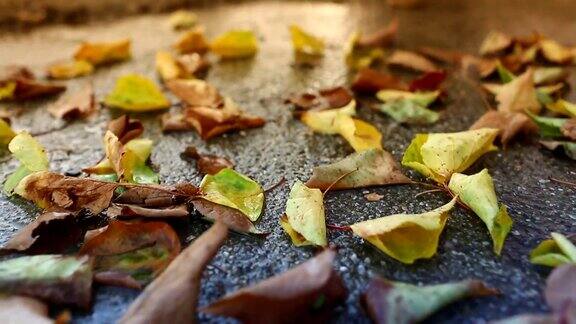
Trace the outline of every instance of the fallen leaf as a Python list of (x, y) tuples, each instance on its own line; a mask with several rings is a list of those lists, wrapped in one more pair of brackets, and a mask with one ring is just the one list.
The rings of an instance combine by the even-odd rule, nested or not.
[(222, 105), (224, 101), (224, 99), (215, 87), (205, 81), (197, 79), (183, 80), (172, 80), (166, 83), (169, 90), (177, 97), (190, 106), (211, 107), (218, 107)]
[(1, 148), (5, 149), (16, 135), (16, 134), (12, 129), (7, 121), (2, 118), (0, 118), (0, 148)]
[(442, 284), (419, 286), (401, 282), (394, 282), (375, 276), (369, 283), (367, 288), (361, 297), (362, 305), (374, 323), (383, 324), (390, 323), (404, 324), (420, 322), (447, 305), (464, 298), (489, 296), (499, 294), (498, 290), (486, 286), (482, 281), (472, 279)]
[(413, 92), (420, 91), (434, 91), (439, 90), (441, 85), (447, 77), (447, 73), (444, 71), (435, 71), (431, 72), (425, 73), (418, 78), (412, 80), (409, 86), (409, 91)]
[(115, 189), (117, 188), (117, 184), (113, 183), (97, 181), (91, 179), (70, 177), (45, 171), (39, 171), (28, 175), (23, 179), (13, 191), (24, 198), (32, 201), (41, 208), (50, 211), (79, 211), (86, 208), (94, 214), (97, 214), (109, 206), (111, 200)]
[(196, 323), (196, 310), (202, 275), (203, 270), (217, 252), (220, 246), (224, 243), (228, 232), (227, 227), (222, 223), (218, 222), (205, 232), (173, 260), (163, 273), (158, 276), (139, 296), (131, 305), (118, 323), (160, 323), (164, 322), (181, 323)]
[(82, 255), (91, 255), (94, 259), (94, 275), (95, 281), (106, 284), (118, 285), (139, 288), (147, 284), (160, 274), (180, 252), (180, 242), (178, 236), (168, 224), (160, 222), (124, 222), (113, 220), (108, 224), (105, 230), (85, 242), (78, 253)]
[(467, 54), (459, 51), (446, 49), (442, 48), (430, 47), (426, 46), (418, 49), (419, 53), (431, 59), (441, 63), (445, 63), (449, 64), (458, 65), (462, 62), (462, 60)]
[(15, 158), (20, 161), (19, 167), (11, 174), (6, 179), (4, 185), (4, 192), (9, 195), (11, 195), (16, 187), (21, 181), (25, 177), (36, 172), (48, 170), (49, 163), (47, 155), (43, 146), (28, 133), (24, 131), (16, 135), (9, 143), (8, 148)]
[(368, 94), (373, 94), (381, 90), (387, 89), (400, 90), (407, 90), (408, 86), (400, 79), (393, 75), (389, 74), (385, 74), (369, 68), (362, 68), (355, 76), (351, 86), (352, 90), (359, 93)]
[(83, 235), (83, 231), (79, 224), (78, 215), (70, 212), (46, 212), (41, 214), (30, 223), (23, 227), (2, 246), (1, 251), (6, 252), (17, 252), (31, 254), (60, 253), (64, 252), (79, 241)]
[(73, 305), (86, 309), (89, 307), (92, 293), (92, 263), (90, 257), (81, 257), (57, 255), (39, 255), (19, 257), (0, 262), (0, 293), (5, 294), (10, 294), (34, 297), (56, 304)]
[(193, 125), (188, 122), (186, 117), (183, 113), (175, 112), (168, 112), (161, 115), (161, 127), (163, 132), (187, 131), (193, 129)]
[(351, 100), (348, 104), (340, 108), (325, 110), (317, 110), (307, 111), (301, 114), (300, 120), (314, 131), (323, 134), (336, 134), (340, 131), (336, 122), (337, 117), (342, 115), (347, 116), (352, 116), (356, 114), (356, 100)]
[(180, 55), (175, 58), (180, 68), (184, 71), (187, 76), (191, 78), (207, 71), (210, 67), (211, 63), (203, 56), (197, 53), (192, 53), (190, 54), (186, 54)]
[(381, 90), (375, 95), (378, 99), (384, 102), (388, 102), (401, 100), (405, 100), (414, 102), (414, 103), (424, 107), (427, 107), (438, 99), (441, 91), (414, 92), (395, 90)]
[(543, 57), (548, 61), (555, 64), (569, 64), (573, 58), (573, 54), (570, 48), (565, 47), (557, 42), (553, 40), (549, 39), (543, 39), (538, 44)]
[(402, 99), (382, 104), (377, 106), (378, 111), (382, 112), (389, 116), (399, 123), (416, 124), (431, 124), (436, 122), (440, 117), (440, 113), (436, 112), (418, 104), (413, 101), (405, 99)]
[(54, 322), (48, 315), (49, 310), (47, 305), (33, 298), (21, 296), (4, 296), (0, 298), (0, 320), (4, 323), (11, 323), (15, 324), (19, 323), (36, 324), (53, 324)]
[(498, 103), (498, 110), (508, 112), (521, 112), (528, 111), (536, 114), (540, 112), (541, 106), (537, 98), (533, 80), (533, 69), (528, 69), (528, 70), (511, 81), (502, 86), (496, 95), (496, 100)]
[[(157, 218), (180, 218), (189, 216), (188, 208), (185, 204), (177, 205), (172, 206), (164, 208), (152, 208), (142, 207), (137, 205), (113, 204), (112, 207), (118, 207), (118, 215), (114, 218), (121, 217), (123, 218), (128, 217)], [(107, 215), (110, 217), (111, 216), (110, 207), (107, 211)]]
[(552, 267), (556, 267), (565, 264), (576, 264), (576, 235), (570, 235), (566, 236), (559, 233), (551, 233), (551, 239), (544, 240), (535, 248), (530, 253), (530, 263)]
[(157, 51), (155, 58), (155, 67), (157, 72), (160, 76), (163, 81), (165, 81), (182, 78), (183, 79), (191, 77), (183, 67), (179, 63), (172, 53), (168, 51)]
[(463, 71), (470, 71), (470, 70), (474, 71), (482, 78), (486, 78), (492, 75), (496, 71), (498, 60), (496, 59), (481, 58), (470, 55), (462, 55), (460, 62), (460, 66)]
[(538, 132), (538, 126), (525, 114), (517, 112), (506, 112), (491, 110), (489, 110), (476, 121), (470, 128), (472, 130), (486, 128), (491, 128), (499, 130), (498, 136), (501, 142), (504, 146), (518, 135), (522, 135), (526, 136), (534, 134)]
[(55, 103), (49, 106), (48, 111), (55, 117), (70, 120), (82, 118), (83, 119), (88, 117), (98, 111), (99, 107), (95, 101), (93, 88), (91, 84), (87, 84), (78, 91), (69, 96), (62, 97)]
[(566, 136), (562, 130), (564, 126), (570, 119), (566, 118), (547, 117), (534, 115), (535, 114), (527, 113), (536, 124), (539, 128), (539, 132), (542, 137), (551, 138), (556, 138)]
[(107, 129), (113, 133), (118, 139), (122, 144), (126, 144), (131, 140), (137, 138), (141, 136), (144, 130), (143, 125), (140, 120), (136, 119), (132, 119), (127, 115), (124, 115), (112, 120), (108, 123)]
[(569, 74), (567, 70), (561, 67), (538, 67), (534, 69), (533, 79), (535, 85), (549, 84), (559, 82), (565, 81)]
[(466, 205), (471, 208), (474, 213), (479, 216), (486, 225), (492, 238), (493, 244), (493, 249), (496, 254), (500, 255), (505, 240), (512, 227), (513, 222), (507, 211), (507, 207), (503, 204), (498, 205), (498, 201), (495, 191), (493, 181), (487, 169), (483, 170), (473, 175), (466, 175), (458, 173), (452, 175), (449, 184), (449, 189), (458, 196), (461, 201)]
[(201, 196), (200, 189), (189, 183), (182, 183), (174, 186), (164, 186), (152, 184), (134, 186), (130, 186), (119, 196), (115, 200), (116, 204), (137, 205), (145, 207), (155, 208), (170, 207), (180, 204), (185, 204), (189, 199)]
[(170, 14), (168, 19), (168, 23), (172, 29), (177, 30), (188, 29), (194, 27), (198, 23), (198, 19), (197, 15), (193, 12), (188, 10), (177, 10)]
[(197, 169), (203, 174), (208, 174), (213, 175), (217, 173), (221, 170), (227, 168), (232, 168), (235, 166), (232, 162), (225, 158), (214, 155), (204, 154), (200, 154), (194, 146), (188, 146), (182, 154), (184, 156), (191, 159), (195, 160)]
[(170, 107), (170, 102), (152, 81), (143, 76), (135, 74), (127, 74), (117, 79), (114, 89), (104, 98), (104, 103), (108, 106), (129, 111), (133, 111), (144, 112), (165, 109)]
[(431, 72), (439, 70), (437, 66), (426, 58), (425, 57), (413, 52), (401, 50), (395, 50), (386, 60), (387, 65), (399, 67), (415, 71), (422, 72)]
[(312, 110), (324, 110), (344, 107), (348, 105), (354, 98), (350, 92), (350, 91), (343, 87), (337, 87), (325, 89), (312, 92), (307, 92), (289, 97), (286, 101), (286, 103), (292, 103), (296, 108), (295, 114), (298, 115), (305, 111)]
[[(552, 271), (546, 281), (546, 287), (544, 291), (544, 295), (547, 303), (554, 312), (560, 313), (566, 310), (570, 306), (574, 307), (576, 304), (576, 264), (571, 264), (569, 265), (562, 265)], [(567, 323), (571, 322), (569, 319)]]
[(88, 62), (96, 66), (105, 64), (118, 62), (130, 59), (131, 57), (131, 41), (127, 39), (111, 42), (103, 43), (96, 43), (84, 42), (77, 50), (74, 56), (76, 60)]
[(410, 264), (419, 259), (426, 258), (430, 258), (436, 253), (440, 236), (443, 230), (450, 211), (456, 203), (457, 196), (451, 202), (432, 211), (419, 214), (399, 214), (378, 218), (357, 223), (350, 226), (354, 233), (366, 240), (391, 257), (403, 263)]
[(0, 100), (11, 100), (20, 101), (39, 98), (57, 94), (65, 90), (65, 86), (57, 84), (38, 81), (34, 79), (34, 75), (26, 69), (21, 67), (9, 67), (0, 72)]
[(559, 99), (559, 100), (553, 103), (546, 105), (547, 106), (545, 107), (554, 112), (571, 117), (576, 117), (576, 104), (568, 102), (568, 101), (561, 99)]
[(252, 221), (256, 221), (261, 216), (264, 199), (264, 193), (262, 187), (256, 182), (246, 176), (226, 167), (214, 175), (206, 175), (199, 186), (203, 194), (202, 198), (212, 202), (240, 210), (244, 214)]
[(286, 214), (280, 218), (280, 224), (290, 237), (293, 244), (297, 246), (313, 245), (322, 246), (327, 246), (326, 228), (325, 219), (325, 212), (323, 202), (323, 194), (319, 189), (309, 188), (300, 181), (296, 181), (292, 187), (286, 205)]
[(364, 68), (368, 68), (377, 63), (384, 61), (385, 55), (385, 51), (381, 48), (369, 47), (363, 47), (358, 44), (361, 38), (360, 32), (353, 32), (350, 36), (346, 42), (344, 48), (344, 56), (346, 65), (351, 69), (355, 70), (359, 70)]
[(94, 66), (89, 62), (82, 60), (72, 60), (74, 61), (69, 61), (57, 63), (50, 65), (47, 70), (47, 77), (54, 79), (70, 79), (88, 75), (92, 74), (94, 70)]
[(204, 34), (204, 29), (202, 26), (198, 26), (183, 33), (176, 42), (173, 46), (179, 53), (194, 53), (203, 54), (207, 52), (209, 48), (209, 44)]
[(325, 190), (329, 188), (333, 190), (359, 188), (392, 184), (400, 184), (412, 182), (411, 180), (402, 174), (400, 167), (393, 158), (391, 154), (384, 150), (380, 149), (371, 149), (355, 153), (337, 162), (320, 166), (314, 168), (311, 178), (306, 182), (306, 186), (310, 188), (317, 188), (321, 190)]
[(563, 136), (572, 140), (576, 141), (576, 118), (571, 118), (564, 123), (560, 129), (561, 132)]
[(382, 135), (376, 127), (371, 124), (361, 120), (352, 118), (346, 115), (341, 115), (336, 117), (335, 124), (337, 125), (339, 133), (352, 147), (357, 152), (372, 149), (382, 149)]
[(336, 305), (345, 302), (347, 291), (341, 278), (333, 268), (333, 264), (336, 254), (334, 250), (328, 249), (315, 257), (279, 275), (269, 278), (258, 283), (241, 289), (227, 295), (199, 311), (206, 313), (221, 316), (231, 317), (246, 323), (292, 323), (296, 322), (317, 323), (327, 322), (330, 317), (331, 311)]
[(215, 54), (219, 56), (223, 59), (232, 59), (247, 58), (256, 55), (258, 48), (258, 42), (256, 37), (252, 31), (248, 30), (231, 30), (219, 36), (212, 40), (209, 46), (210, 50)]
[(560, 148), (562, 148), (562, 149), (567, 156), (574, 160), (576, 160), (576, 143), (572, 142), (562, 141), (540, 141), (540, 144), (546, 148), (550, 150), (554, 151)]
[(382, 200), (384, 197), (385, 196), (375, 193), (369, 193), (364, 195), (365, 199), (371, 202), (374, 202)]
[(358, 40), (357, 46), (365, 48), (383, 47), (387, 47), (393, 44), (396, 37), (399, 25), (399, 21), (397, 18), (393, 18), (391, 22), (387, 25), (372, 33), (367, 35), (361, 35)]
[(476, 130), (472, 130), (454, 133), (445, 133), (417, 134), (405, 152), (402, 161), (402, 165), (413, 169), (425, 176), (441, 184), (446, 182), (453, 173), (463, 172), (475, 162), (480, 157), (486, 153), (498, 149), (492, 144), (498, 133), (498, 129), (484, 128)]
[(483, 41), (480, 47), (479, 53), (484, 56), (488, 55), (492, 55), (499, 54), (506, 50), (512, 46), (513, 42), (512, 38), (505, 34), (501, 32), (497, 31), (490, 31)]
[(227, 225), (232, 230), (241, 233), (245, 233), (259, 235), (266, 235), (257, 229), (254, 225), (242, 212), (237, 209), (221, 205), (201, 198), (199, 199), (195, 199), (191, 202), (198, 213), (204, 217), (207, 220), (214, 222), (221, 222)]
[(306, 32), (297, 25), (291, 25), (289, 28), (291, 36), (293, 47), (295, 54), (299, 54), (309, 56), (324, 56), (325, 44), (323, 40), (311, 34)]

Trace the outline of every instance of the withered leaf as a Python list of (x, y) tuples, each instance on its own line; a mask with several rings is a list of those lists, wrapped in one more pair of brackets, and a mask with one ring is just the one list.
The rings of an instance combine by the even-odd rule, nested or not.
[(569, 64), (573, 59), (574, 55), (571, 50), (571, 49), (566, 47), (551, 39), (542, 39), (538, 44), (542, 55), (546, 60), (552, 63), (557, 64)]
[(351, 89), (356, 92), (366, 94), (373, 94), (381, 90), (385, 89), (404, 90), (408, 90), (408, 86), (400, 79), (394, 75), (382, 73), (370, 68), (363, 68), (355, 76), (351, 86)]
[(441, 63), (446, 63), (456, 65), (460, 64), (463, 58), (466, 54), (459, 51), (433, 47), (420, 47), (417, 51), (421, 54), (433, 60), (437, 61)]
[(265, 235), (265, 233), (259, 231), (249, 219), (242, 212), (237, 209), (222, 205), (201, 198), (192, 200), (192, 203), (197, 212), (207, 220), (214, 222), (221, 222), (227, 225), (232, 230), (241, 233), (246, 233), (260, 235)]
[(366, 290), (361, 298), (362, 304), (373, 321), (378, 324), (403, 324), (416, 323), (425, 319), (443, 307), (458, 300), (469, 297), (478, 297), (499, 294), (498, 290), (488, 287), (482, 282), (478, 280), (465, 280), (457, 282), (442, 284), (423, 286), (418, 286), (400, 282), (393, 282), (375, 276), (370, 282)]
[(15, 192), (24, 198), (32, 201), (40, 207), (49, 211), (78, 211), (85, 208), (96, 214), (108, 207), (118, 184), (93, 180), (70, 177), (46, 171), (41, 171), (29, 175), (23, 179), (16, 188)]
[(571, 118), (564, 123), (560, 129), (561, 133), (566, 137), (572, 140), (576, 141), (576, 118)]
[(374, 202), (382, 200), (384, 197), (384, 196), (374, 192), (370, 193), (368, 193), (364, 195), (367, 201)]
[(119, 322), (126, 323), (195, 323), (196, 310), (201, 279), (203, 270), (214, 256), (227, 237), (228, 229), (223, 223), (218, 222), (204, 233), (171, 262), (167, 269), (150, 284), (130, 306)]
[(115, 135), (122, 144), (125, 144), (131, 140), (137, 138), (142, 134), (144, 130), (143, 125), (140, 120), (136, 119), (132, 119), (127, 115), (123, 115), (119, 117), (110, 121), (107, 128), (110, 131)]
[(87, 42), (82, 43), (75, 53), (74, 58), (78, 60), (86, 61), (94, 65), (99, 65), (117, 62), (126, 60), (131, 57), (131, 41), (128, 39), (124, 39), (119, 41), (95, 43)]
[(573, 307), (576, 306), (576, 264), (567, 264), (559, 267), (552, 271), (552, 272), (547, 279), (544, 294), (547, 303), (553, 311), (559, 313), (570, 305)]
[(21, 296), (4, 296), (0, 298), (0, 321), (4, 323), (11, 323), (18, 324), (16, 323), (39, 324), (52, 324), (55, 322), (48, 317), (48, 306), (40, 301), (33, 298)]
[(434, 72), (429, 72), (422, 75), (419, 78), (412, 80), (409, 86), (409, 91), (415, 92), (416, 91), (435, 91), (439, 89), (441, 85), (444, 81), (446, 79), (447, 75), (446, 71), (432, 71)]
[(388, 57), (386, 61), (388, 65), (400, 67), (419, 72), (431, 72), (439, 70), (437, 66), (426, 58), (416, 53), (408, 51), (400, 50), (396, 50)]
[(496, 95), (496, 100), (498, 103), (498, 111), (515, 112), (521, 112), (528, 111), (533, 113), (537, 113), (541, 110), (541, 106), (538, 101), (533, 79), (533, 69), (528, 69), (528, 70), (513, 80), (503, 85)]
[(54, 104), (48, 107), (48, 111), (55, 117), (69, 120), (81, 118), (87, 118), (98, 110), (99, 105), (96, 104), (94, 98), (94, 92), (91, 84), (87, 84), (80, 90), (69, 96), (62, 97)]
[(223, 102), (223, 98), (215, 87), (205, 81), (197, 79), (183, 80), (184, 79), (169, 80), (166, 84), (169, 90), (176, 96), (187, 104), (191, 106), (214, 107), (220, 106)]
[(42, 214), (18, 231), (1, 249), (2, 252), (18, 252), (30, 254), (61, 253), (79, 241), (83, 235), (83, 231), (79, 224), (77, 214), (66, 212), (47, 212)]
[(8, 67), (3, 69), (5, 70), (0, 72), (0, 100), (5, 99), (19, 101), (38, 98), (57, 94), (65, 90), (66, 86), (57, 84), (38, 81), (34, 79), (34, 75), (25, 68), (21, 67)]
[(359, 38), (357, 42), (357, 46), (362, 47), (387, 47), (393, 44), (394, 40), (395, 40), (399, 25), (399, 20), (395, 17), (389, 24), (370, 34), (363, 35)]
[(507, 49), (511, 46), (513, 42), (512, 38), (505, 34), (501, 32), (497, 31), (490, 31), (482, 43), (480, 47), (480, 52), (479, 50), (480, 55), (491, 55), (500, 53)]
[(116, 198), (115, 202), (122, 204), (137, 205), (154, 208), (168, 207), (184, 203), (189, 199), (193, 197), (200, 196), (200, 192), (198, 188), (188, 183), (183, 183), (172, 187), (156, 185), (152, 184), (148, 185), (140, 185), (129, 188), (118, 197)]
[(267, 279), (229, 294), (208, 306), (201, 309), (201, 312), (234, 318), (244, 323), (269, 323), (324, 322), (328, 321), (332, 308), (346, 299), (347, 291), (341, 278), (333, 268), (333, 263), (337, 253), (333, 250), (328, 249), (315, 257), (279, 275)]
[(520, 135), (526, 136), (538, 133), (538, 126), (525, 114), (518, 112), (510, 112), (490, 110), (488, 111), (475, 122), (470, 128), (471, 130), (485, 128), (493, 128), (499, 130), (498, 136), (501, 142), (505, 146), (514, 138)]
[(57, 255), (37, 255), (20, 257), (0, 262), (0, 293), (20, 295), (35, 297), (56, 304), (74, 305), (87, 309), (90, 303), (92, 291), (92, 260), (86, 256), (81, 257)]
[[(114, 204), (113, 207), (117, 207), (118, 209), (116, 217), (132, 217), (155, 218), (178, 218), (185, 217), (189, 216), (188, 207), (184, 204), (176, 205), (168, 207), (162, 208), (151, 208), (134, 205), (118, 204)], [(108, 215), (110, 216), (109, 210), (107, 210)]]
[(206, 53), (209, 47), (208, 42), (204, 34), (204, 28), (201, 26), (197, 26), (183, 33), (176, 42), (173, 46), (179, 53), (197, 53), (202, 54)]
[(120, 284), (138, 288), (148, 283), (161, 273), (180, 252), (180, 242), (178, 236), (168, 224), (160, 222), (124, 222), (112, 220), (104, 230), (86, 241), (79, 252), (82, 255), (89, 255), (94, 257), (94, 278), (98, 282), (115, 285)]
[(217, 173), (221, 170), (225, 168), (233, 168), (234, 164), (229, 160), (225, 158), (214, 155), (206, 154), (200, 154), (197, 149), (193, 146), (188, 146), (182, 154), (182, 156), (195, 160), (197, 169), (203, 174), (209, 174), (213, 175)]
[(378, 149), (370, 149), (358, 153), (354, 153), (339, 161), (331, 164), (315, 167), (311, 177), (306, 184), (309, 188), (317, 188), (325, 191), (329, 186), (332, 190), (358, 188), (381, 185), (408, 183), (412, 180), (403, 175), (398, 164), (393, 158), (391, 154), (384, 150)]
[(78, 77), (92, 74), (94, 70), (94, 66), (90, 63), (86, 61), (80, 60), (74, 60), (72, 61), (62, 62), (53, 64), (48, 67), (47, 74), (49, 78), (56, 79), (70, 79)]
[(292, 96), (285, 101), (295, 105), (297, 110), (305, 111), (306, 110), (315, 110), (337, 108), (343, 107), (350, 103), (354, 98), (346, 88), (340, 86), (338, 87), (330, 88), (312, 92), (308, 92)]
[(328, 242), (327, 239), (325, 217), (325, 210), (323, 202), (323, 194), (319, 189), (313, 188), (309, 188), (300, 181), (296, 181), (292, 187), (286, 205), (286, 213), (280, 219), (280, 224), (295, 246), (315, 245), (318, 246), (327, 246)]

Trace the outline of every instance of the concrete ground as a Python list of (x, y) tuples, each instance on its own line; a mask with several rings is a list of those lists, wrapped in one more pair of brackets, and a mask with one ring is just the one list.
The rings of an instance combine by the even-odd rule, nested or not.
[[(156, 115), (139, 116), (145, 121), (145, 135), (156, 142), (152, 160), (159, 170), (162, 182), (170, 184), (182, 181), (199, 182), (201, 178), (194, 165), (180, 159), (179, 154), (187, 145), (195, 145), (201, 150), (232, 158), (239, 171), (257, 180), (267, 188), (284, 176), (288, 183), (267, 196), (265, 212), (257, 227), (271, 233), (265, 241), (233, 234), (204, 275), (200, 305), (205, 305), (226, 293), (284, 271), (312, 256), (313, 250), (293, 247), (278, 224), (292, 181), (308, 179), (313, 166), (337, 160), (351, 153), (349, 146), (338, 137), (313, 134), (301, 123), (293, 119), (283, 100), (289, 93), (343, 84), (348, 77), (342, 58), (341, 45), (355, 26), (372, 31), (395, 15), (400, 18), (399, 47), (411, 48), (427, 45), (475, 52), (485, 34), (492, 28), (520, 36), (536, 30), (565, 43), (576, 43), (575, 3), (570, 1), (519, 1), (480, 0), (476, 1), (436, 1), (435, 5), (412, 11), (392, 11), (380, 1), (356, 1), (349, 4), (313, 3), (250, 2), (237, 5), (222, 5), (196, 10), (210, 37), (232, 28), (252, 28), (262, 41), (258, 55), (252, 60), (216, 63), (206, 78), (248, 111), (264, 117), (269, 121), (264, 128), (228, 135), (204, 143), (194, 132), (162, 135)], [(429, 284), (469, 278), (479, 278), (502, 290), (502, 296), (458, 302), (435, 315), (428, 322), (459, 323), (483, 322), (526, 312), (542, 313), (547, 310), (541, 293), (548, 270), (529, 264), (527, 254), (552, 231), (576, 232), (576, 208), (574, 190), (549, 181), (549, 177), (575, 180), (574, 161), (542, 151), (535, 145), (513, 144), (507, 149), (486, 155), (472, 170), (489, 167), (501, 201), (506, 204), (515, 223), (500, 258), (494, 255), (488, 233), (479, 218), (461, 209), (453, 212), (442, 238), (437, 256), (410, 266), (399, 263), (345, 232), (329, 232), (329, 241), (341, 248), (336, 266), (350, 291), (346, 305), (337, 310), (334, 323), (369, 322), (359, 306), (358, 297), (372, 275), (414, 283)], [(154, 51), (169, 47), (178, 36), (167, 27), (165, 15), (146, 15), (103, 23), (95, 22), (73, 28), (61, 25), (42, 27), (27, 34), (0, 34), (0, 63), (5, 64), (26, 64), (41, 74), (47, 63), (70, 57), (78, 43), (84, 40), (103, 40), (129, 37), (133, 40), (134, 60), (100, 69), (93, 76), (66, 82), (72, 92), (87, 81), (93, 82), (98, 100), (111, 90), (116, 77), (134, 72), (154, 78)], [(75, 122), (60, 130), (63, 123), (52, 118), (45, 110), (51, 99), (22, 104), (0, 104), (9, 109), (23, 107), (24, 113), (13, 122), (14, 129), (28, 129), (35, 133), (56, 129), (38, 138), (49, 151), (52, 170), (59, 172), (74, 172), (99, 160), (103, 153), (101, 140), (106, 122), (118, 113), (104, 109), (95, 120)], [(328, 193), (325, 200), (328, 224), (345, 224), (401, 212), (421, 212), (435, 208), (448, 201), (442, 195), (430, 194), (414, 198), (423, 188), (413, 185)], [(365, 107), (359, 109), (360, 117), (376, 125), (384, 135), (383, 145), (399, 160), (413, 136), (420, 132), (460, 131), (468, 128), (485, 110), (479, 95), (469, 83), (457, 79), (450, 82), (446, 107), (439, 122), (429, 126), (401, 126)], [(119, 318), (139, 291), (109, 287), (97, 287), (91, 312), (74, 312), (74, 323), (109, 323)], [(287, 26), (296, 23), (326, 39), (331, 46), (320, 66), (310, 70), (292, 67), (292, 53)], [(16, 198), (0, 197), (0, 243), (4, 241), (36, 215), (36, 209)], [(193, 221), (177, 224), (183, 232), (190, 231), (189, 241), (206, 229), (208, 224)], [(4, 157), (0, 167), (1, 177), (13, 171), (17, 162)], [(368, 202), (363, 196), (368, 191), (386, 196), (380, 202)], [(202, 322), (218, 322), (222, 320), (201, 316)]]

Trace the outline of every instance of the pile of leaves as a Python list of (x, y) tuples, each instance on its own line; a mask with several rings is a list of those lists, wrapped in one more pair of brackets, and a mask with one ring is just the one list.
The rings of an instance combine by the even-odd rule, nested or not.
[[(81, 175), (73, 176), (51, 172), (49, 156), (38, 140), (25, 130), (15, 133), (8, 122), (0, 118), (0, 142), (21, 164), (4, 181), (4, 194), (17, 195), (35, 204), (41, 212), (0, 248), (3, 255), (24, 254), (0, 262), (0, 319), (49, 321), (47, 304), (89, 309), (94, 284), (144, 289), (119, 321), (123, 323), (195, 322), (197, 312), (234, 318), (244, 322), (281, 323), (327, 321), (335, 307), (347, 300), (347, 288), (333, 264), (338, 254), (327, 239), (329, 229), (358, 236), (397, 262), (412, 264), (435, 256), (445, 225), (455, 209), (477, 215), (485, 224), (495, 256), (501, 254), (515, 217), (499, 199), (489, 169), (467, 173), (478, 160), (496, 150), (497, 140), (504, 146), (521, 134), (530, 138), (538, 133), (541, 146), (551, 149), (562, 148), (567, 155), (576, 159), (576, 105), (564, 100), (567, 74), (564, 65), (576, 63), (575, 51), (540, 35), (517, 39), (498, 32), (490, 33), (480, 47), (480, 56), (430, 48), (413, 51), (393, 47), (399, 24), (397, 19), (373, 34), (353, 33), (344, 47), (345, 62), (354, 76), (349, 84), (292, 95), (285, 101), (293, 106), (292, 115), (315, 133), (341, 136), (355, 152), (335, 162), (314, 167), (309, 179), (292, 183), (284, 214), (274, 216), (294, 246), (317, 246), (317, 255), (283, 273), (232, 292), (197, 310), (202, 272), (225, 243), (229, 230), (265, 239), (267, 234), (255, 225), (262, 216), (265, 197), (273, 191), (234, 169), (233, 161), (188, 146), (181, 157), (195, 161), (197, 171), (205, 175), (200, 183), (163, 184), (151, 157), (155, 143), (144, 137), (144, 124), (126, 114), (109, 121), (103, 137), (103, 158), (83, 168)], [(164, 112), (158, 116), (164, 132), (195, 130), (200, 138), (208, 140), (228, 132), (263, 127), (267, 121), (244, 111), (229, 97), (201, 78), (211, 64), (224, 60), (253, 58), (258, 50), (258, 37), (250, 30), (231, 30), (209, 41), (195, 14), (180, 10), (171, 16), (168, 23), (181, 34), (172, 48), (157, 52), (155, 66), (162, 84), (179, 102), (174, 104), (155, 81), (134, 73), (119, 77), (113, 90), (101, 100), (104, 107), (130, 112)], [(416, 134), (399, 162), (383, 147), (381, 131), (376, 126), (356, 117), (358, 107), (366, 106), (409, 128), (411, 124), (434, 124), (441, 118), (451, 71), (475, 72), (481, 87), (494, 96), (494, 105), (470, 129), (458, 132)], [(500, 294), (477, 279), (422, 286), (373, 277), (360, 299), (367, 314), (377, 323), (410, 323), (421, 321), (444, 306), (462, 298)], [(391, 185), (414, 185), (432, 188), (422, 193), (441, 192), (436, 209), (423, 212), (378, 216), (349, 225), (326, 224), (324, 197), (332, 191)], [(543, 242), (529, 255), (533, 264), (556, 267), (548, 279), (545, 295), (552, 312), (545, 320), (576, 321), (576, 249), (573, 236), (552, 232), (552, 239)], [(48, 66), (47, 76), (54, 79), (85, 77), (96, 69), (131, 59), (130, 39), (106, 43), (83, 43), (70, 60)], [(7, 67), (0, 75), (0, 100), (27, 100), (64, 92), (64, 86), (37, 80), (26, 67)], [(46, 108), (56, 118), (71, 120), (92, 118), (100, 109), (89, 81), (79, 91), (63, 96)], [(314, 67), (324, 55), (326, 41), (294, 25), (289, 27), (296, 66)], [(194, 222), (207, 221), (215, 223), (188, 247), (181, 247), (180, 220)], [(414, 170), (410, 179), (400, 166)], [(410, 71), (410, 77), (396, 73), (397, 69)], [(371, 195), (366, 198), (375, 202), (385, 197)], [(20, 310), (16, 315), (8, 312), (17, 306)], [(67, 321), (65, 312), (57, 320)]]

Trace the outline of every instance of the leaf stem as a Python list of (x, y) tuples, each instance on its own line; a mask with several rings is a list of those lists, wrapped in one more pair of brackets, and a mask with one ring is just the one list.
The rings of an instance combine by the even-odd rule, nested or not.
[(358, 171), (358, 167), (357, 169), (353, 170), (350, 171), (344, 174), (343, 174), (339, 177), (333, 182), (329, 185), (323, 193), (323, 198), (327, 192), (335, 185), (340, 181), (346, 177), (354, 172)]
[(343, 225), (327, 224), (326, 227), (333, 230), (342, 231), (352, 231), (351, 227), (347, 225)]
[(549, 181), (550, 179), (551, 181), (563, 184), (574, 187), (576, 188), (576, 183), (571, 182), (555, 178), (551, 177), (549, 177)]

